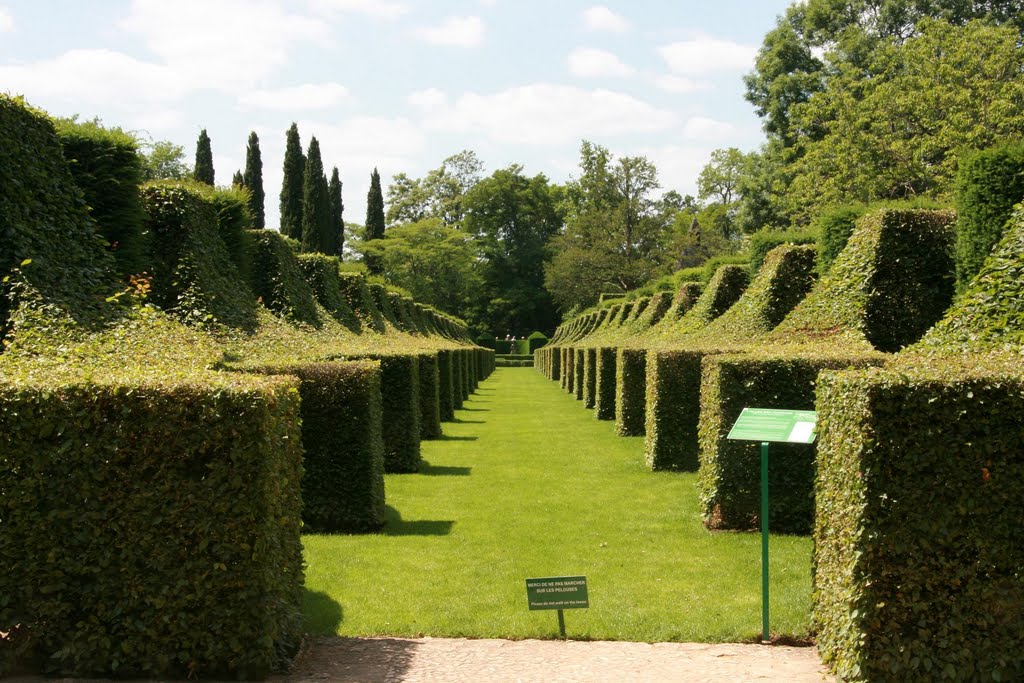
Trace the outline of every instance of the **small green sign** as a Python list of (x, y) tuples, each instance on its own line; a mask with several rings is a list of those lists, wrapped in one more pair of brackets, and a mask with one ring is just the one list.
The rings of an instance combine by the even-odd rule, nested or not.
[(530, 578), (526, 579), (527, 598), (530, 610), (566, 609), (589, 608), (589, 603), (587, 585), (587, 581), (585, 576)]
[(810, 411), (751, 408), (744, 408), (728, 435), (727, 439), (769, 442), (800, 443), (809, 444), (815, 441), (816, 411)]

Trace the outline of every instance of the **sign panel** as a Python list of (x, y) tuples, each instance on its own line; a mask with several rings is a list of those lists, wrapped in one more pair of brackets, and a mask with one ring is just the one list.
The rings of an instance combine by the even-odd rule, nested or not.
[(526, 585), (529, 609), (534, 610), (556, 609), (561, 610), (567, 609), (588, 608), (589, 604), (586, 576), (526, 578)]
[(744, 408), (727, 437), (732, 440), (746, 440), (766, 442), (800, 443), (809, 444), (815, 441), (816, 411), (808, 411), (753, 408)]

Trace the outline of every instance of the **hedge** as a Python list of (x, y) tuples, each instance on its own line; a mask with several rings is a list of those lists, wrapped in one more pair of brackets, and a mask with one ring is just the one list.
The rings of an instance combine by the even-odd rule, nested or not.
[(441, 438), (442, 434), (440, 411), (440, 387), (439, 354), (435, 352), (422, 352), (418, 354), (419, 366), (418, 372), (419, 384), (420, 414), (420, 432), (419, 439), (424, 440), (433, 440)]
[(572, 395), (574, 392), (575, 370), (575, 355), (572, 347), (562, 347), (563, 359), (562, 365), (563, 371), (563, 389)]
[(527, 338), (529, 349), (529, 353), (531, 354), (535, 353), (538, 349), (546, 345), (549, 341), (548, 337), (539, 331), (535, 331), (528, 336)]
[(249, 378), (228, 381), (169, 384), (77, 382), (0, 386), (0, 564), (0, 629), (9, 634), (0, 651), (0, 669), (12, 666), (14, 658), (39, 662), (47, 673), (63, 676), (110, 676), (182, 677), (199, 674), (257, 678), (283, 666), (298, 647), (302, 634), (303, 562), (300, 535), (302, 457), (298, 394), (295, 378)]
[(549, 367), (549, 379), (560, 382), (562, 378), (561, 349), (557, 347), (549, 347), (544, 348), (544, 354), (548, 357)]
[(451, 356), (453, 383), (453, 405), (454, 409), (462, 409), (466, 397), (464, 393), (464, 385), (465, 365), (462, 359), (462, 349), (456, 349), (451, 351)]
[(668, 311), (662, 320), (665, 322), (673, 322), (679, 320), (692, 308), (702, 293), (705, 285), (699, 282), (684, 282), (680, 286), (672, 301)]
[(349, 305), (347, 297), (343, 290), (341, 277), (338, 270), (340, 263), (337, 257), (316, 253), (307, 253), (296, 256), (298, 264), (317, 301), (332, 317), (355, 334), (362, 332), (362, 324)]
[(697, 432), (700, 410), (701, 361), (706, 352), (693, 350), (651, 350), (647, 352), (644, 413), (645, 425), (645, 462), (652, 470), (671, 470), (696, 471), (699, 465)]
[(818, 395), (819, 443), (813, 571), (813, 621), (822, 658), (842, 680), (1021, 680), (1024, 676), (1024, 651), (1020, 646), (1024, 624), (1024, 527), (1021, 523), (1024, 492), (1024, 435), (1019, 422), (1024, 410), (1024, 383), (1018, 358), (998, 372), (981, 372), (968, 362), (947, 358), (930, 367), (822, 374)]
[(363, 325), (376, 332), (384, 332), (386, 328), (384, 318), (374, 301), (365, 277), (361, 273), (339, 272), (339, 285), (342, 293), (350, 308)]
[(253, 218), (249, 208), (249, 191), (236, 187), (211, 189), (204, 185), (217, 214), (218, 231), (241, 278), (247, 282), (251, 279), (252, 257), (253, 245), (247, 231), (254, 229)]
[(671, 336), (689, 333), (700, 329), (725, 312), (740, 298), (749, 283), (748, 271), (740, 265), (727, 264), (720, 267), (692, 307), (671, 329)]
[[(760, 450), (758, 443), (728, 440), (726, 436), (744, 407), (814, 410), (816, 379), (820, 371), (882, 364), (886, 356), (872, 352), (813, 350), (795, 351), (775, 350), (754, 354), (705, 355), (702, 360), (698, 433), (700, 458), (698, 485), (705, 525), (714, 529), (757, 529), (760, 518)], [(770, 527), (773, 532), (807, 534), (813, 525), (814, 446), (799, 444), (772, 444), (769, 475), (770, 501)]]
[(955, 184), (956, 206), (957, 210), (956, 261), (957, 290), (962, 291), (979, 271), (995, 245), (1001, 240), (1007, 219), (1011, 216), (1015, 204), (1024, 200), (1024, 144), (1016, 142), (960, 157)]
[(600, 420), (615, 420), (616, 370), (616, 348), (603, 346), (596, 349), (596, 361), (595, 412), (595, 417)]
[(262, 229), (247, 231), (254, 243), (253, 259), (252, 288), (255, 293), (270, 310), (291, 322), (319, 326), (321, 322), (313, 292), (303, 276), (296, 257), (299, 243), (275, 231)]
[(385, 500), (384, 489), (384, 454), (382, 433), (381, 368), (377, 361), (352, 361), (317, 363), (285, 363), (251, 369), (264, 374), (292, 375), (300, 380), (303, 461), (302, 496), (302, 518), (305, 533), (364, 532), (380, 528), (384, 521)]
[(54, 123), (67, 164), (75, 183), (82, 192), (99, 234), (105, 239), (114, 258), (117, 271), (122, 278), (147, 271), (149, 246), (140, 192), (143, 178), (142, 162), (135, 138), (118, 128), (106, 129), (97, 121), (79, 122), (67, 119), (58, 119)]
[(214, 322), (249, 331), (256, 329), (257, 302), (232, 260), (219, 230), (217, 208), (208, 189), (192, 182), (159, 181), (146, 184), (141, 190), (146, 217), (146, 227), (152, 239), (152, 302), (189, 324), (203, 324)]
[(80, 321), (95, 318), (112, 288), (113, 259), (106, 250), (65, 161), (53, 124), (44, 114), (28, 107), (23, 101), (0, 93), (0, 337), (7, 331), (13, 280), (6, 280), (14, 269), (20, 268), (20, 279), (39, 292), (46, 300), (59, 306)]
[(818, 235), (818, 270), (821, 275), (827, 273), (833, 262), (843, 250), (853, 232), (857, 222), (869, 208), (863, 204), (829, 207), (822, 211), (814, 220), (813, 229)]
[(777, 247), (788, 244), (795, 245), (813, 245), (818, 243), (818, 233), (814, 231), (777, 230), (769, 228), (763, 228), (750, 236), (748, 250), (750, 279), (755, 278), (762, 266), (768, 254)]
[(584, 362), (583, 369), (583, 396), (584, 408), (591, 409), (595, 407), (596, 397), (597, 363), (597, 350), (593, 347), (589, 347), (581, 350)]
[(438, 375), (439, 379), (438, 392), (438, 409), (440, 422), (449, 422), (455, 420), (455, 403), (454, 399), (455, 377), (455, 370), (453, 360), (454, 351), (447, 349), (438, 350)]
[(616, 431), (619, 436), (636, 436), (645, 434), (646, 350), (638, 348), (619, 348), (616, 353), (616, 384), (615, 411)]

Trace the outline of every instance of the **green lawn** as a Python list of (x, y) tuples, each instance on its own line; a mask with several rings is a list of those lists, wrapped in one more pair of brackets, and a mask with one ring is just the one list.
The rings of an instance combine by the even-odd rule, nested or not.
[[(565, 612), (569, 638), (645, 641), (754, 641), (760, 632), (760, 535), (706, 532), (700, 521), (694, 474), (652, 473), (644, 468), (642, 438), (617, 438), (612, 423), (595, 421), (593, 413), (531, 368), (499, 368), (445, 427), (445, 440), (422, 443), (428, 466), (418, 475), (388, 475), (385, 490), (392, 517), (382, 533), (362, 536), (305, 536), (307, 627), (316, 634), (532, 638), (558, 636), (554, 611), (528, 611), (525, 590), (526, 577), (587, 575), (591, 608)], [(806, 537), (772, 536), (772, 634), (805, 637), (809, 629), (811, 540)]]

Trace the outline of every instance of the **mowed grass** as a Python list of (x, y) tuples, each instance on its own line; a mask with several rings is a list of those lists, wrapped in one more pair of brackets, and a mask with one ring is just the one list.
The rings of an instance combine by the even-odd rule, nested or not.
[[(587, 575), (591, 608), (565, 611), (569, 638), (641, 641), (749, 641), (760, 634), (760, 534), (709, 533), (700, 522), (695, 474), (652, 473), (643, 466), (643, 438), (618, 438), (611, 422), (599, 422), (579, 403), (531, 368), (499, 368), (445, 427), (445, 440), (422, 443), (427, 466), (421, 474), (387, 476), (386, 497), (393, 516), (380, 534), (353, 536), (308, 535), (303, 538), (307, 563), (305, 606), (308, 630), (314, 634), (529, 638), (558, 637), (555, 611), (528, 611), (524, 580), (529, 577)], [(773, 536), (771, 540), (771, 633), (803, 638), (809, 629), (811, 540), (807, 537)]]

